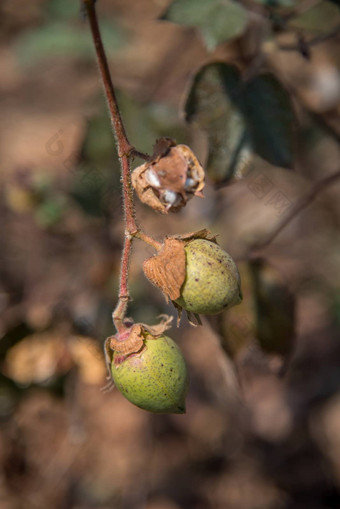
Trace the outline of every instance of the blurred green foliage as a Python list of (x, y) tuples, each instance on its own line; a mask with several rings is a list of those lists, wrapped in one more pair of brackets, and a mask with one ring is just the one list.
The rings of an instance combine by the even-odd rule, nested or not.
[(294, 158), (293, 139), (294, 116), (289, 96), (275, 76), (268, 74), (259, 75), (245, 82), (242, 81), (240, 73), (235, 66), (222, 63), (212, 63), (202, 68), (195, 77), (185, 105), (185, 113), (187, 121), (196, 124), (207, 133), (209, 144), (209, 156), (207, 166), (208, 173), (215, 183), (225, 183), (234, 178), (242, 178), (249, 168), (252, 152), (256, 152), (260, 156), (272, 164), (288, 168), (292, 167)]
[(187, 121), (196, 124), (207, 133), (209, 144), (209, 154), (207, 165), (209, 176), (216, 183), (225, 183), (234, 178), (240, 178), (249, 165), (252, 154), (252, 150), (248, 127), (241, 108), (239, 87), (240, 83), (238, 70), (233, 65), (219, 64), (210, 64), (202, 68), (196, 76), (185, 105), (185, 113)]
[(290, 168), (293, 166), (294, 156), (294, 149), (293, 145), (294, 133), (294, 116), (290, 98), (288, 93), (274, 75), (267, 73), (256, 76), (248, 81), (244, 87), (244, 102), (245, 114), (256, 152), (263, 158), (274, 165)]
[[(19, 60), (22, 64), (33, 65), (44, 59), (59, 56), (65, 56), (69, 58), (80, 58), (93, 61), (93, 45), (90, 32), (87, 29), (86, 22), (82, 20), (80, 10), (81, 2), (65, 0), (50, 0), (45, 4), (44, 15), (44, 20), (42, 24), (22, 33), (16, 42), (16, 53)], [(108, 54), (116, 51), (122, 49), (128, 40), (128, 35), (126, 31), (115, 19), (110, 18), (108, 19), (100, 19), (101, 32)]]
[[(90, 34), (81, 26), (76, 26), (68, 25), (61, 21), (59, 22), (52, 22), (24, 33), (18, 40), (16, 46), (16, 54), (22, 64), (32, 65), (44, 59), (57, 56), (77, 57), (92, 60), (93, 51), (93, 47)], [(113, 21), (101, 21), (103, 39), (108, 49), (108, 53), (122, 48), (125, 42), (125, 37), (121, 29)]]
[(289, 22), (289, 26), (296, 29), (314, 32), (318, 34), (326, 33), (332, 30), (340, 24), (340, 10), (332, 1), (323, 0), (313, 5), (304, 12), (293, 17)]
[(245, 31), (248, 21), (248, 16), (247, 12), (239, 3), (226, 0), (174, 0), (169, 6), (162, 19), (183, 25), (197, 28), (201, 33), (204, 39), (206, 46), (209, 50), (214, 50), (217, 45), (230, 40), (241, 35)]
[(57, 19), (66, 20), (69, 18), (74, 18), (79, 16), (80, 10), (80, 2), (75, 2), (67, 0), (49, 0), (44, 4), (45, 10), (45, 14), (47, 18), (52, 19)]

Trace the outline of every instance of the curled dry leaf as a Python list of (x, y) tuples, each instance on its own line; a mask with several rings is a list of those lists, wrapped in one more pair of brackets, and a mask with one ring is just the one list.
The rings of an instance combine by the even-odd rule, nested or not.
[(215, 243), (217, 243), (217, 236), (212, 235), (210, 231), (206, 229), (201, 229), (203, 230), (200, 230), (184, 234), (178, 234), (171, 236), (166, 237), (169, 238), (174, 238), (178, 240), (184, 241), (185, 243), (195, 239), (205, 239)]
[(176, 300), (180, 295), (180, 290), (185, 278), (185, 257), (184, 242), (174, 238), (166, 238), (164, 242), (163, 247), (158, 254), (146, 260), (143, 265), (143, 269), (146, 276), (154, 285), (159, 287), (167, 299)]
[[(191, 313), (190, 311), (184, 310), (186, 314), (188, 321), (192, 326), (197, 327), (198, 325), (202, 325), (202, 322), (198, 313)], [(177, 327), (179, 327), (182, 315), (183, 309), (176, 301), (172, 301), (173, 304), (177, 313), (177, 318), (176, 323)]]
[(171, 326), (171, 322), (172, 324), (173, 317), (165, 314), (163, 314), (158, 317), (161, 319), (160, 323), (151, 326), (143, 323), (140, 324), (142, 328), (143, 335), (149, 334), (150, 335), (157, 338), (158, 337), (163, 335), (165, 331), (169, 329)]
[(167, 138), (162, 138), (156, 142), (151, 160), (145, 163), (134, 170), (132, 174), (132, 183), (141, 201), (155, 210), (165, 214), (169, 212), (177, 212), (194, 196), (198, 196), (203, 197), (202, 190), (204, 187), (204, 171), (198, 160), (189, 147), (185, 145), (176, 145), (174, 141)]
[(104, 374), (101, 353), (96, 342), (89, 337), (74, 335), (67, 335), (59, 331), (48, 331), (42, 333), (38, 333), (27, 336), (8, 350), (2, 367), (2, 372), (17, 383), (26, 385), (35, 384), (46, 384), (50, 380), (65, 376), (76, 365), (79, 376), (84, 383), (96, 385), (102, 382)]

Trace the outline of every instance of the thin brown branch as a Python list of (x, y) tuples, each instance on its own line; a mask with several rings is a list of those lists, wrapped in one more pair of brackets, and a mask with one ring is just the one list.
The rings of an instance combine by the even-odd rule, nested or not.
[(134, 237), (139, 239), (143, 241), (149, 245), (153, 247), (158, 251), (162, 248), (163, 244), (157, 241), (140, 230), (134, 234)]
[(136, 224), (133, 190), (131, 179), (130, 161), (130, 157), (139, 157), (145, 160), (150, 160), (149, 156), (135, 149), (128, 140), (117, 102), (114, 88), (110, 73), (105, 51), (101, 36), (94, 4), (94, 0), (83, 0), (83, 4), (85, 8), (89, 21), (99, 69), (110, 114), (111, 123), (115, 137), (119, 159), (121, 166), (121, 173), (123, 193), (125, 228), (125, 238), (121, 266), (119, 298), (117, 305), (113, 313), (113, 321), (119, 333), (125, 330), (124, 319), (129, 299), (128, 282), (129, 263), (133, 237), (138, 237), (159, 250), (161, 245), (160, 243), (143, 233)]
[(89, 20), (93, 40), (96, 52), (97, 60), (102, 81), (104, 86), (105, 94), (109, 109), (111, 122), (117, 143), (119, 157), (128, 156), (133, 148), (129, 143), (121, 117), (110, 73), (97, 19), (96, 12), (93, 0), (83, 0)]
[(146, 161), (150, 161), (150, 159), (151, 159), (149, 155), (142, 152), (138, 151), (134, 148), (133, 147), (130, 153), (130, 156), (133, 157), (137, 157), (142, 159)]
[(340, 178), (340, 169), (338, 171), (326, 177), (315, 182), (306, 194), (299, 199), (275, 226), (271, 232), (262, 240), (253, 245), (248, 252), (247, 258), (254, 256), (256, 252), (265, 248), (276, 238), (289, 223), (297, 217), (299, 213), (311, 204), (319, 195), (322, 192)]
[(130, 299), (128, 287), (128, 282), (129, 264), (132, 245), (133, 237), (129, 236), (125, 236), (125, 240), (124, 245), (121, 263), (120, 285), (119, 292), (119, 299), (116, 307), (112, 314), (113, 322), (116, 328), (118, 333), (123, 332), (126, 328), (124, 324), (124, 319), (129, 299)]
[[(301, 39), (300, 44), (279, 44), (278, 46), (279, 50), (284, 51), (301, 51), (301, 43), (308, 48), (315, 46), (333, 38), (340, 35), (340, 25), (339, 25), (328, 33), (320, 35), (314, 37), (309, 40)], [(299, 37), (301, 37), (300, 33), (295, 34)]]
[(135, 233), (138, 229), (135, 219), (135, 212), (133, 198), (133, 192), (131, 180), (129, 157), (134, 148), (129, 143), (120, 113), (109, 69), (105, 51), (102, 41), (94, 4), (93, 0), (83, 0), (89, 20), (100, 73), (104, 87), (106, 99), (109, 109), (111, 122), (115, 136), (119, 158), (121, 165), (121, 170), (126, 232), (121, 267), (119, 299), (116, 307), (113, 313), (113, 320), (118, 332), (122, 332), (125, 328), (124, 323), (124, 318), (129, 300), (128, 283), (128, 279), (129, 259), (131, 250), (132, 240), (131, 235)]

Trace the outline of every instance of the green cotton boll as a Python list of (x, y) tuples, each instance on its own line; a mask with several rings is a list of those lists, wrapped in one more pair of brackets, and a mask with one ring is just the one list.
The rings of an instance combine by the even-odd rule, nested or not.
[(155, 337), (147, 336), (142, 349), (139, 353), (129, 355), (125, 357), (114, 351), (111, 367), (112, 377), (116, 387), (124, 397), (136, 406), (154, 413), (169, 413), (182, 414), (186, 412), (185, 403), (188, 381), (187, 368), (180, 349), (172, 339), (166, 336)]
[(231, 256), (215, 243), (204, 239), (191, 240), (185, 247), (186, 259), (186, 273), (185, 280), (181, 289), (181, 295), (175, 302), (185, 310), (198, 314), (216, 314), (221, 312), (226, 309), (238, 304), (242, 301), (242, 295), (240, 285), (240, 276), (236, 265)]

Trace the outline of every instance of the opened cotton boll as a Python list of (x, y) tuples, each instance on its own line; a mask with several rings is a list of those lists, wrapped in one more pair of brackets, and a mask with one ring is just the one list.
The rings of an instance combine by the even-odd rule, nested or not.
[(178, 212), (194, 196), (198, 196), (203, 197), (202, 190), (204, 187), (204, 170), (190, 148), (185, 145), (178, 145), (172, 140), (168, 138), (162, 138), (156, 142), (151, 160), (136, 168), (132, 174), (132, 183), (141, 201), (155, 210), (165, 214), (169, 212)]

